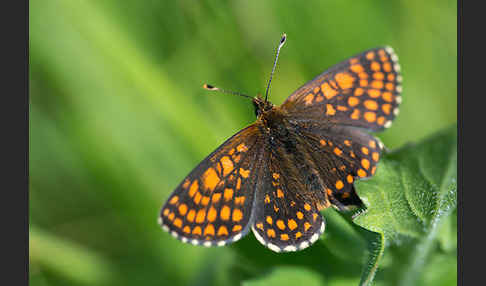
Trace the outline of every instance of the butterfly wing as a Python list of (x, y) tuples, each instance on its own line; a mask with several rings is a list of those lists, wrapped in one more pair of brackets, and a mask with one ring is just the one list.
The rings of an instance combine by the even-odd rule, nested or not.
[(362, 179), (367, 178), (375, 174), (377, 169), (377, 164), (380, 159), (383, 146), (380, 140), (358, 128), (346, 126), (325, 126), (313, 125), (315, 126), (300, 129), (300, 135), (313, 161), (318, 167), (320, 176), (324, 183), (327, 196), (331, 204), (340, 210), (346, 210), (354, 206), (361, 206), (362, 202), (356, 193), (353, 183), (357, 178)]
[(301, 250), (313, 244), (320, 236), (325, 228), (325, 222), (318, 210), (323, 206), (317, 202), (327, 201), (326, 195), (323, 191), (324, 185), (318, 174), (317, 167), (306, 152), (301, 148), (305, 145), (288, 143), (275, 137), (270, 148), (266, 148), (265, 159), (263, 160), (267, 165), (261, 171), (255, 197), (254, 221), (252, 227), (253, 232), (258, 240), (264, 245), (275, 252), (284, 252)]
[(289, 134), (284, 137), (275, 137), (264, 160), (268, 164), (258, 176), (260, 181), (256, 186), (257, 190), (255, 198), (254, 220), (252, 230), (259, 241), (268, 248), (276, 252), (301, 250), (311, 245), (318, 239), (325, 229), (325, 222), (320, 213), (322, 209), (333, 206), (340, 210), (346, 210), (355, 206), (361, 206), (362, 202), (356, 193), (353, 183), (356, 178), (365, 178), (373, 175), (376, 171), (376, 165), (380, 158), (380, 154), (383, 147), (379, 140), (357, 128), (344, 126), (301, 125), (288, 127)]
[(398, 107), (401, 101), (401, 81), (400, 68), (397, 57), (391, 47), (381, 47), (366, 51), (336, 65), (315, 78), (298, 89), (288, 97), (281, 107), (287, 111), (290, 116), (298, 117), (302, 120), (321, 120), (325, 117), (327, 121), (346, 125), (365, 128), (374, 131), (378, 131), (389, 127), (392, 121), (398, 113)]
[(258, 157), (261, 151), (261, 135), (257, 125), (253, 124), (239, 132), (225, 142), (199, 164), (182, 182), (171, 195), (161, 210), (159, 222), (163, 229), (182, 241), (196, 245), (213, 246), (221, 246), (236, 241), (248, 232), (253, 205), (256, 180), (255, 167), (258, 162)]

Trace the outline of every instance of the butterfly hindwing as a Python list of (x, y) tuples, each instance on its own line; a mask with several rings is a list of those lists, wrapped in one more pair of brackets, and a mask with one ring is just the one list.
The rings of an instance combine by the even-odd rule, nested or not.
[(392, 121), (398, 113), (398, 107), (401, 101), (401, 81), (400, 68), (397, 57), (391, 47), (381, 47), (366, 51), (336, 65), (332, 67), (301, 87), (289, 96), (282, 106), (292, 116), (302, 119), (313, 119), (317, 121), (324, 120), (338, 124), (359, 127), (374, 131), (378, 131), (390, 127)]
[(254, 124), (242, 130), (225, 142), (195, 168), (174, 191), (161, 210), (159, 222), (161, 226), (175, 237), (185, 242), (197, 245), (211, 246), (215, 245), (220, 246), (230, 243), (239, 239), (248, 232), (256, 181), (256, 177), (254, 173), (255, 166), (258, 162), (257, 157), (260, 152), (261, 137), (258, 127)]
[(362, 203), (355, 191), (353, 182), (357, 179), (363, 179), (371, 176), (375, 174), (377, 169), (377, 164), (380, 159), (383, 146), (380, 140), (358, 128), (346, 126), (328, 126), (324, 128), (315, 126), (304, 130), (301, 134), (313, 159), (319, 167), (320, 173), (325, 186), (325, 190), (332, 205), (341, 210), (345, 210), (352, 206), (361, 206)]
[(257, 186), (254, 220), (252, 228), (255, 235), (260, 242), (271, 250), (278, 252), (284, 252), (301, 250), (313, 244), (323, 232), (325, 227), (325, 222), (319, 211), (326, 200), (326, 195), (322, 192), (323, 186), (316, 171), (317, 166), (309, 159), (301, 148), (302, 144), (291, 146), (291, 143), (275, 139), (264, 160), (267, 164), (259, 178), (260, 182)]

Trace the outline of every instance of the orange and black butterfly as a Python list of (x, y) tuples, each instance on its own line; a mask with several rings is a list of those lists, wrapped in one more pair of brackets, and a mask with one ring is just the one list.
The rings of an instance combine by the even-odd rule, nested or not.
[[(401, 79), (398, 58), (391, 47), (379, 47), (356, 55), (327, 70), (292, 93), (282, 105), (276, 106), (267, 100), (271, 78), (264, 98), (258, 96), (252, 99), (257, 119), (254, 123), (235, 134), (200, 163), (181, 183), (174, 191), (161, 210), (159, 222), (163, 229), (182, 241), (196, 245), (211, 246), (221, 246), (237, 241), (252, 229), (255, 236), (263, 245), (276, 252), (301, 250), (313, 244), (325, 230), (325, 222), (319, 211), (330, 206), (343, 211), (355, 206), (362, 206), (362, 202), (356, 193), (353, 184), (356, 179), (370, 177), (375, 173), (383, 146), (380, 140), (367, 133), (379, 131), (389, 127), (397, 114), (401, 98)], [(286, 39), (285, 33), (277, 51), (277, 56)], [(205, 84), (205, 89), (218, 90), (214, 87)]]

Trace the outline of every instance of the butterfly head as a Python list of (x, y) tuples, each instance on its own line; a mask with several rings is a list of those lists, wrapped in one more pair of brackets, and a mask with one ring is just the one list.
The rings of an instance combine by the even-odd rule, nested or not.
[(255, 114), (257, 118), (260, 118), (269, 112), (274, 108), (274, 106), (270, 101), (266, 101), (262, 99), (260, 95), (257, 96), (252, 99), (252, 100), (255, 110)]

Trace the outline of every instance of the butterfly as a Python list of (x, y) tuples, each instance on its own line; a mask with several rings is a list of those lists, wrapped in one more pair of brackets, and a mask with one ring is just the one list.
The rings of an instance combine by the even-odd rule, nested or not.
[[(251, 97), (257, 120), (231, 137), (200, 163), (177, 187), (161, 209), (159, 220), (160, 226), (182, 242), (206, 246), (223, 246), (238, 240), (252, 230), (257, 240), (271, 250), (277, 252), (299, 251), (308, 247), (318, 240), (325, 228), (325, 221), (320, 211), (331, 206), (341, 211), (362, 206), (362, 202), (355, 190), (353, 181), (374, 175), (384, 146), (381, 141), (368, 133), (380, 131), (391, 126), (392, 121), (398, 114), (398, 107), (401, 102), (401, 75), (397, 56), (391, 47), (379, 47), (362, 52), (332, 67), (296, 90), (278, 107), (267, 100), (268, 92), (280, 49), (286, 41), (285, 33), (279, 44), (275, 61), (265, 96)], [(206, 90), (220, 90), (212, 86), (205, 85)]]

